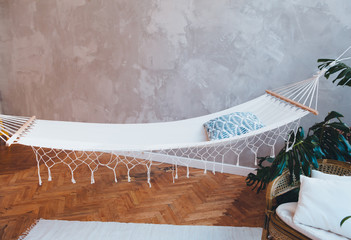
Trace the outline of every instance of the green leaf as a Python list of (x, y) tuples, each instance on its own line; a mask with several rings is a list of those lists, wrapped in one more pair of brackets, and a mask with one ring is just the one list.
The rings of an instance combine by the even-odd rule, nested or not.
[[(347, 81), (348, 83), (351, 78), (351, 70), (347, 70), (345, 75), (343, 77), (339, 82), (340, 83), (337, 83), (338, 86), (342, 86), (347, 85)], [(334, 82), (338, 79), (336, 79), (332, 82)]]
[(348, 217), (343, 218), (341, 222), (340, 223), (340, 228), (344, 223), (345, 221), (351, 218), (351, 216), (346, 216)]
[(301, 168), (301, 159), (298, 153), (296, 148), (294, 149), (293, 150), (293, 156), (295, 161), (293, 162), (295, 162), (294, 167), (294, 174), (296, 178), (299, 182), (300, 178)]
[(341, 133), (339, 136), (339, 141), (343, 144), (345, 145), (345, 151), (348, 151), (351, 155), (351, 144)]
[(335, 61), (334, 59), (319, 59), (316, 61), (323, 64), (318, 65), (318, 67), (321, 71), (323, 68), (327, 68), (331, 63)]
[(310, 126), (309, 133), (311, 131), (315, 131), (317, 129), (322, 128), (325, 123), (325, 121), (323, 122), (314, 124), (311, 128)]
[(343, 115), (335, 111), (330, 111), (332, 112), (328, 113), (329, 114), (325, 117), (324, 122), (327, 122), (331, 120), (331, 119), (344, 117)]
[[(334, 122), (327, 125), (331, 128), (332, 128), (336, 129), (342, 132), (348, 133), (350, 131), (348, 126), (344, 123), (338, 122)], [(334, 132), (337, 134), (338, 136), (338, 132)]]
[(290, 182), (294, 181), (293, 180), (293, 167), (294, 165), (293, 160), (293, 156), (292, 151), (291, 149), (288, 153), (287, 151), (286, 157), (288, 164), (288, 168), (290, 176)]
[(305, 176), (309, 176), (311, 175), (311, 171), (310, 166), (307, 161), (302, 161), (301, 164), (303, 172)]
[[(330, 76), (339, 72), (340, 72), (337, 76), (332, 82), (335, 83), (338, 81), (340, 81), (336, 84), (339, 86), (350, 86), (351, 88), (351, 67), (342, 62), (333, 60), (334, 59), (318, 59), (317, 62), (322, 64), (317, 65), (320, 70), (324, 69), (328, 69), (327, 70), (324, 74), (325, 78), (329, 79)], [(331, 64), (335, 62), (335, 63), (332, 67)]]
[(331, 82), (335, 83), (337, 81), (335, 80), (341, 79), (346, 76), (346, 74), (350, 72), (350, 69), (344, 69), (344, 70), (340, 72), (338, 76)]
[(305, 136), (304, 129), (301, 127), (299, 127), (297, 133), (295, 137), (296, 137), (296, 140), (301, 141), (304, 137)]
[(330, 75), (335, 73), (345, 68), (347, 68), (347, 66), (346, 65), (342, 63), (339, 63), (329, 68), (326, 73), (328, 73)]
[(333, 59), (318, 59), (317, 62), (332, 62), (336, 60)]

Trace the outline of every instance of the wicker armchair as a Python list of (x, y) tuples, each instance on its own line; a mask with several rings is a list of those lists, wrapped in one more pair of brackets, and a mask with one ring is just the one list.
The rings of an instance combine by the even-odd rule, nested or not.
[[(289, 184), (289, 171), (285, 170), (282, 175), (278, 177), (269, 184), (267, 188), (266, 197), (266, 216), (264, 228), (262, 234), (262, 239), (290, 239), (310, 239), (287, 225), (279, 218), (275, 212), (276, 207), (278, 206), (277, 201), (277, 197), (282, 195), (294, 189), (299, 188), (299, 183), (295, 181), (291, 184)], [(323, 159), (325, 160), (319, 160), (319, 169), (317, 170), (327, 173), (338, 175), (351, 175), (351, 164), (335, 160)]]

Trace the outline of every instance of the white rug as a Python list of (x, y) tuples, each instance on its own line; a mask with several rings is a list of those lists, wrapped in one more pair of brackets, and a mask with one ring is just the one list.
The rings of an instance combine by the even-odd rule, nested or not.
[(198, 240), (213, 239), (220, 240), (224, 239), (257, 240), (261, 239), (262, 228), (236, 227), (206, 226), (171, 225), (153, 224), (122, 223), (112, 222), (86, 222), (74, 221), (52, 220), (40, 220), (29, 232), (26, 237), (19, 239), (32, 240), (100, 240), (98, 239), (105, 240), (129, 240), (127, 239), (136, 240), (180, 240), (187, 239), (191, 240), (200, 239)]

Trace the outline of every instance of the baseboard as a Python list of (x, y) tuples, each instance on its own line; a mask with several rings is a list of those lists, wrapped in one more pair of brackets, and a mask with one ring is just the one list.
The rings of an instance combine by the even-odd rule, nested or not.
[(148, 157), (153, 161), (171, 164), (176, 164), (179, 166), (188, 166), (194, 168), (203, 169), (209, 172), (211, 171), (218, 172), (233, 174), (242, 176), (246, 176), (250, 173), (255, 173), (257, 169), (248, 167), (228, 164), (224, 163), (215, 162), (209, 161), (205, 161), (197, 159), (187, 158), (175, 156), (166, 156), (162, 154), (154, 153), (148, 153)]

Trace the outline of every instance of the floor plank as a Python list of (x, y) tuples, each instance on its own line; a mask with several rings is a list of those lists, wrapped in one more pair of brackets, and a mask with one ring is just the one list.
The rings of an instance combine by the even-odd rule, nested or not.
[(114, 182), (113, 172), (106, 168), (100, 168), (95, 174), (95, 184), (90, 184), (90, 172), (88, 168), (80, 167), (75, 175), (76, 184), (72, 184), (70, 172), (63, 164), (52, 167), (52, 181), (47, 181), (47, 171), (45, 167), (41, 166), (43, 181), (42, 187), (38, 185), (36, 162), (31, 148), (12, 144), (10, 148), (0, 145), (0, 239), (16, 239), (39, 218), (50, 219), (93, 221), (110, 221), (144, 223), (191, 225), (245, 226), (256, 227), (262, 227), (264, 217), (264, 192), (258, 194), (245, 185), (245, 177), (227, 174), (213, 173), (204, 174), (202, 169), (190, 169), (190, 178), (186, 178), (186, 168), (180, 166), (178, 170), (179, 178), (172, 184), (173, 179), (170, 165), (164, 164), (152, 167), (151, 180), (152, 188), (148, 187), (145, 167), (141, 166), (131, 170), (132, 182), (128, 184), (127, 177), (127, 170), (122, 167), (118, 170), (118, 183)]

